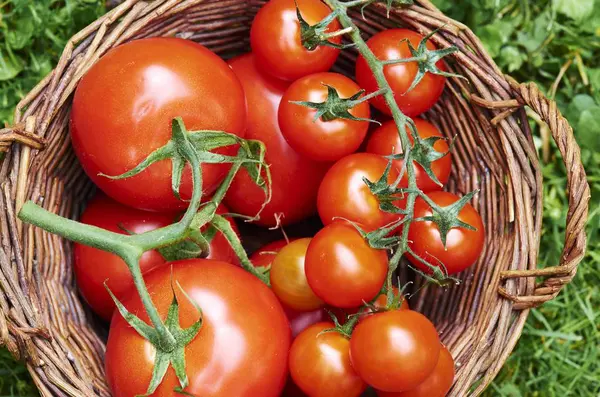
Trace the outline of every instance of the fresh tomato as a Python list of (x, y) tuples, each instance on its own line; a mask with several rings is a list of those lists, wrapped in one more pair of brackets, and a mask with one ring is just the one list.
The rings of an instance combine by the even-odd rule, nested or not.
[[(202, 326), (196, 337), (185, 348), (186, 372), (189, 378), (189, 385), (184, 391), (193, 395), (207, 397), (256, 396), (275, 397), (280, 395), (287, 378), (287, 360), (290, 343), (289, 325), (282, 308), (271, 290), (257, 279), (237, 266), (214, 260), (193, 259), (175, 262), (158, 268), (145, 277), (152, 299), (160, 314), (165, 318), (173, 297), (172, 282), (177, 282), (186, 293), (202, 310)], [(151, 379), (155, 356), (155, 348), (122, 318), (118, 311), (113, 317), (108, 338), (105, 361), (107, 381), (114, 397), (128, 397), (144, 394)], [(191, 326), (200, 316), (199, 312), (176, 285), (174, 289), (178, 300), (180, 325), (184, 328)], [(172, 366), (153, 396), (173, 396), (175, 388), (179, 385)], [(123, 302), (130, 312), (137, 314), (144, 321), (149, 322), (148, 317), (136, 293)]]
[(316, 234), (310, 242), (306, 253), (305, 264), (306, 277), (309, 285), (316, 295), (329, 305), (342, 308), (354, 308), (376, 297), (380, 291), (385, 280), (388, 268), (388, 259), (386, 251), (371, 248), (354, 226), (344, 221), (337, 221), (326, 226)]
[[(382, 177), (388, 161), (381, 156), (369, 153), (357, 153), (345, 157), (334, 164), (324, 177), (318, 192), (317, 205), (320, 218), (325, 225), (329, 224), (337, 217), (359, 223), (368, 229), (373, 230), (386, 225), (398, 219), (398, 215), (382, 211), (379, 207), (379, 202), (376, 196), (370, 191), (362, 178), (366, 178), (373, 182), (377, 181)], [(393, 183), (398, 176), (397, 170), (391, 168), (388, 178), (388, 184)]]
[(403, 392), (386, 392), (378, 391), (377, 394), (380, 397), (445, 397), (452, 386), (454, 379), (454, 361), (450, 353), (446, 347), (442, 345), (439, 357), (438, 362), (432, 374), (416, 388)]
[[(278, 119), (281, 130), (285, 138), (292, 148), (302, 155), (317, 161), (335, 161), (354, 152), (359, 148), (365, 137), (369, 126), (369, 122), (337, 118), (329, 119), (332, 115), (326, 114), (315, 120), (316, 109), (292, 103), (292, 101), (298, 101), (322, 103), (328, 99), (328, 86), (334, 88), (342, 99), (349, 98), (360, 91), (360, 87), (349, 78), (340, 74), (327, 72), (309, 75), (296, 80), (286, 91), (279, 107)], [(358, 118), (369, 119), (370, 113), (368, 102), (363, 102), (349, 109), (351, 115)]]
[[(409, 246), (416, 255), (434, 266), (444, 265), (448, 274), (452, 275), (461, 272), (476, 262), (482, 252), (485, 239), (485, 229), (481, 218), (475, 209), (468, 202), (459, 213), (458, 219), (477, 229), (472, 231), (462, 227), (455, 227), (448, 231), (445, 248), (442, 242), (438, 226), (430, 221), (418, 221), (411, 223), (408, 236)], [(458, 201), (459, 197), (451, 193), (442, 191), (429, 193), (428, 196), (433, 202), (442, 207), (450, 205)], [(415, 218), (431, 216), (433, 212), (428, 204), (423, 199), (419, 198), (415, 201), (414, 214)], [(431, 273), (431, 269), (413, 256), (408, 254), (408, 258), (414, 266), (426, 273)]]
[(270, 243), (262, 247), (253, 253), (249, 258), (255, 267), (266, 267), (271, 265), (278, 252), (284, 247), (291, 242), (284, 239), (281, 239)]
[[(189, 203), (177, 199), (172, 192), (170, 159), (155, 163), (136, 176), (120, 180), (112, 180), (98, 174), (118, 175), (134, 168), (154, 151), (171, 140), (171, 119), (180, 116), (189, 130), (221, 130), (242, 136), (246, 127), (246, 109), (243, 89), (238, 79), (225, 62), (207, 48), (191, 41), (173, 38), (149, 38), (129, 42), (112, 49), (92, 66), (79, 83), (74, 95), (70, 127), (73, 147), (85, 171), (95, 184), (115, 200), (135, 208), (164, 211), (185, 208)], [(227, 164), (203, 164), (203, 191), (208, 195), (217, 187), (229, 168)], [(192, 190), (191, 171), (188, 165), (184, 172), (180, 192), (183, 199), (190, 199)], [(234, 146), (215, 150), (219, 153), (232, 155), (237, 152)]]
[[(366, 151), (372, 153), (378, 154), (386, 156), (392, 154), (399, 154), (403, 152), (402, 145), (395, 122), (393, 121), (388, 121), (383, 123), (380, 127), (373, 131), (368, 140)], [(450, 152), (443, 157), (431, 163), (431, 167), (432, 171), (440, 182), (445, 185), (447, 182), (450, 174), (452, 162)], [(429, 177), (418, 163), (414, 162), (415, 175), (418, 188), (424, 192), (436, 191), (443, 188), (438, 185)], [(419, 137), (424, 139), (432, 137), (444, 137), (434, 125), (420, 118), (413, 118), (415, 123)], [(447, 153), (449, 149), (448, 143), (443, 138), (433, 144), (435, 150), (441, 153)], [(399, 173), (403, 164), (403, 160), (395, 160), (395, 165)], [(401, 183), (401, 187), (408, 187), (408, 182), (406, 172)], [(413, 139), (408, 127), (407, 128), (408, 136), (411, 143), (413, 143)]]
[[(281, 224), (286, 225), (302, 220), (316, 212), (316, 198), (319, 185), (328, 167), (327, 164), (317, 163), (299, 155), (293, 150), (282, 136), (277, 119), (277, 110), (287, 84), (261, 73), (256, 66), (252, 54), (245, 54), (228, 61), (231, 67), (242, 83), (248, 103), (248, 121), (245, 138), (261, 140), (265, 145), (267, 150), (265, 160), (270, 166), (272, 199), (262, 211), (260, 218), (256, 223), (265, 226), (273, 226), (277, 224), (276, 215), (282, 214)], [(225, 199), (226, 203), (234, 212), (248, 216), (254, 216), (261, 208), (265, 199), (265, 194), (250, 177), (246, 170), (241, 170), (232, 182)]]
[[(411, 117), (416, 116), (430, 109), (436, 102), (443, 92), (446, 77), (427, 72), (423, 78), (411, 91), (407, 92), (417, 75), (418, 67), (417, 62), (409, 62), (384, 66), (384, 74), (395, 96), (396, 102), (403, 113)], [(406, 40), (410, 42), (415, 49), (424, 37), (413, 31), (405, 29), (389, 29), (377, 33), (367, 41), (367, 45), (379, 60), (395, 60), (413, 57)], [(363, 57), (359, 56), (356, 63), (356, 79), (360, 86), (370, 93), (379, 90), (377, 82), (369, 66)], [(371, 99), (372, 105), (386, 114), (392, 115), (382, 95)], [(441, 60), (435, 64), (442, 71), (446, 70), (445, 63)], [(429, 50), (436, 50), (435, 45), (429, 40), (426, 45)]]
[(290, 374), (296, 385), (311, 397), (358, 397), (366, 389), (367, 385), (357, 374), (352, 367), (350, 359), (350, 341), (344, 336), (337, 332), (321, 333), (326, 330), (333, 328), (335, 324), (328, 322), (322, 322), (311, 326), (301, 333), (293, 342), (290, 350), (289, 361)]
[(407, 310), (399, 310), (373, 314), (357, 324), (352, 334), (350, 345), (351, 358), (353, 367), (363, 380), (378, 390), (398, 392), (413, 389), (423, 382), (433, 373), (439, 358), (441, 344), (435, 327), (427, 318), (418, 312)]
[(297, 311), (312, 311), (320, 308), (325, 305), (322, 300), (316, 296), (308, 284), (305, 272), (305, 258), (307, 249), (311, 239), (309, 238), (304, 238), (293, 241), (287, 245), (278, 252), (271, 265), (270, 278), (272, 289), (283, 304), (287, 307)]
[[(296, 3), (303, 18), (312, 27), (330, 14), (331, 10), (319, 0), (270, 0), (258, 11), (251, 26), (250, 39), (251, 45), (260, 69), (265, 71), (280, 79), (292, 81), (306, 75), (329, 70), (338, 57), (340, 50), (327, 46), (319, 46), (312, 50), (305, 48), (301, 40), (301, 30), (296, 11)], [(327, 32), (329, 33), (339, 30), (339, 24), (337, 20), (333, 20), (327, 27)], [(339, 36), (329, 39), (330, 42), (339, 44), (341, 40)]]
[[(387, 307), (387, 294), (380, 294), (377, 298), (372, 304), (372, 307), (363, 309), (360, 313), (359, 321), (361, 321), (365, 318), (380, 309), (382, 310)], [(409, 305), (407, 300), (404, 296), (402, 298), (400, 306), (397, 310), (410, 310)], [(393, 289), (395, 297), (400, 293), (398, 288), (394, 286)]]

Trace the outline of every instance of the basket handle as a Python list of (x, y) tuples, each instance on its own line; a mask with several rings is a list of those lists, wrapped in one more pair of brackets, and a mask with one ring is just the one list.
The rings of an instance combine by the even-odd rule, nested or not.
[(520, 84), (513, 79), (507, 76), (507, 80), (516, 95), (518, 106), (528, 105), (547, 124), (562, 156), (567, 172), (567, 188), (569, 199), (565, 235), (565, 241), (560, 260), (558, 265), (541, 269), (523, 270), (510, 270), (501, 272), (500, 276), (501, 280), (525, 277), (544, 277), (543, 281), (535, 286), (534, 291), (529, 295), (520, 296), (510, 293), (502, 286), (498, 287), (500, 295), (514, 302), (515, 309), (527, 309), (535, 307), (556, 297), (562, 288), (572, 280), (576, 273), (577, 266), (584, 256), (587, 238), (585, 229), (590, 199), (590, 189), (586, 179), (586, 174), (580, 158), (580, 148), (575, 140), (572, 128), (557, 108), (556, 103), (548, 99), (534, 83)]

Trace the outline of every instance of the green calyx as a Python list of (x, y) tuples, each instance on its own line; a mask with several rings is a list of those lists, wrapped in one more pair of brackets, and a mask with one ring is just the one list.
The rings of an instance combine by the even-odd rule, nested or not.
[(410, 190), (408, 189), (398, 187), (401, 181), (401, 176), (391, 183), (388, 182), (389, 176), (395, 157), (388, 157), (388, 162), (380, 178), (376, 181), (371, 181), (367, 178), (363, 176), (363, 181), (367, 186), (371, 192), (378, 200), (380, 209), (385, 212), (402, 215), (406, 215), (407, 211), (397, 205), (399, 200)]
[(329, 310), (326, 310), (331, 319), (334, 324), (333, 328), (326, 329), (322, 331), (317, 335), (319, 335), (327, 333), (336, 332), (344, 336), (345, 338), (350, 339), (352, 333), (357, 324), (359, 319), (359, 315), (352, 315), (347, 317), (347, 321), (342, 326), (334, 313)]
[(332, 42), (329, 40), (335, 37), (340, 36), (348, 32), (347, 30), (343, 30), (335, 32), (327, 32), (329, 24), (334, 21), (337, 16), (335, 12), (330, 13), (329, 15), (319, 22), (314, 25), (310, 25), (303, 17), (299, 9), (297, 2), (295, 1), (296, 12), (300, 27), (300, 36), (302, 45), (309, 51), (313, 51), (320, 46), (326, 46), (341, 49), (349, 48), (352, 45), (345, 45)]

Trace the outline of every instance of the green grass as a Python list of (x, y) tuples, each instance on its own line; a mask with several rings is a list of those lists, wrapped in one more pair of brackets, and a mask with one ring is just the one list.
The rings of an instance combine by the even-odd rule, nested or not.
[[(592, 190), (592, 204), (588, 229), (589, 247), (576, 278), (556, 299), (533, 311), (526, 325), (522, 338), (501, 373), (486, 393), (491, 396), (600, 396), (600, 247), (600, 176), (597, 172), (600, 156), (600, 0), (433, 0), (447, 14), (473, 28), (502, 69), (521, 81), (534, 81), (558, 102), (560, 109), (574, 127), (578, 141), (583, 144), (582, 157), (587, 169), (597, 173), (588, 175)], [(9, 123), (13, 107), (22, 96), (52, 68), (69, 36), (103, 13), (103, 2), (95, 0), (0, 0), (0, 120)], [(565, 170), (555, 145), (536, 136), (535, 142), (540, 152), (547, 150), (547, 157), (543, 164), (544, 182), (544, 224), (539, 260), (540, 266), (555, 266), (562, 250), (567, 203)], [(27, 396), (36, 394), (24, 366), (13, 362), (6, 351), (0, 349), (0, 396)], [(562, 67), (568, 64), (568, 68), (554, 89), (552, 88)]]

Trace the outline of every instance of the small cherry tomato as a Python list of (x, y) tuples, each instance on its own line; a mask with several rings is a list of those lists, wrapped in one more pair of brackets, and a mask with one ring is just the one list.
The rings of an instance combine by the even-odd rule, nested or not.
[[(257, 13), (251, 26), (250, 39), (252, 49), (260, 69), (265, 71), (280, 79), (292, 81), (306, 75), (329, 70), (338, 57), (340, 50), (327, 46), (319, 46), (312, 50), (305, 48), (302, 42), (300, 23), (297, 17), (296, 3), (303, 18), (309, 25), (313, 26), (329, 15), (331, 11), (325, 4), (318, 0), (270, 0)], [(335, 32), (340, 29), (338, 21), (334, 19), (327, 27), (327, 33)], [(340, 35), (328, 40), (333, 43), (341, 43)]]
[[(315, 120), (316, 109), (297, 104), (291, 101), (298, 101), (322, 103), (328, 100), (328, 86), (333, 87), (337, 92), (339, 97), (343, 99), (349, 98), (360, 91), (360, 87), (349, 78), (337, 73), (318, 73), (303, 77), (292, 83), (283, 96), (279, 109), (278, 115), (279, 125), (285, 138), (292, 148), (302, 155), (317, 161), (335, 161), (354, 152), (359, 148), (365, 137), (369, 126), (369, 122), (337, 118), (329, 119), (334, 116), (327, 113)], [(365, 119), (369, 118), (370, 113), (368, 102), (363, 102), (348, 110), (352, 116)]]
[[(409, 246), (413, 252), (433, 266), (440, 267), (440, 263), (444, 265), (448, 274), (452, 275), (461, 272), (475, 263), (482, 252), (485, 240), (485, 229), (481, 218), (475, 209), (468, 203), (459, 211), (458, 219), (477, 229), (472, 231), (462, 227), (454, 227), (447, 233), (446, 246), (443, 245), (438, 227), (433, 221), (416, 221), (411, 223), (408, 235)], [(458, 201), (459, 197), (451, 193), (442, 191), (428, 193), (428, 197), (436, 204), (443, 207), (450, 205)], [(415, 201), (414, 214), (415, 218), (431, 216), (433, 212), (428, 204), (423, 199), (419, 198)], [(432, 273), (431, 269), (413, 256), (408, 254), (408, 258), (414, 266), (426, 273)]]
[[(341, 159), (332, 166), (324, 177), (318, 192), (317, 205), (320, 218), (325, 225), (329, 224), (337, 217), (359, 223), (370, 231), (386, 225), (398, 219), (398, 215), (382, 211), (379, 207), (379, 202), (376, 196), (370, 191), (362, 178), (366, 178), (372, 182), (376, 182), (381, 178), (388, 163), (382, 156), (369, 153), (355, 153)], [(397, 171), (392, 167), (387, 180), (389, 184), (394, 182), (398, 175)]]
[(311, 239), (309, 238), (301, 238), (290, 243), (281, 249), (274, 259), (271, 265), (270, 278), (272, 288), (278, 298), (285, 306), (298, 311), (310, 311), (318, 309), (324, 305), (323, 301), (317, 297), (308, 284), (305, 272), (305, 258), (307, 249)]
[(305, 264), (306, 277), (309, 285), (316, 295), (328, 304), (339, 308), (355, 308), (376, 297), (381, 289), (385, 280), (388, 268), (388, 260), (386, 251), (371, 248), (354, 226), (344, 221), (337, 221), (326, 226), (316, 234), (310, 242), (306, 253)]
[(423, 382), (433, 373), (438, 361), (441, 343), (434, 325), (424, 316), (418, 312), (407, 310), (399, 310), (373, 314), (357, 324), (352, 334), (350, 345), (351, 360), (354, 368), (364, 381), (378, 390), (398, 392), (413, 389)]
[[(430, 109), (435, 103), (443, 92), (446, 77), (427, 72), (423, 78), (411, 91), (407, 92), (417, 75), (418, 67), (417, 62), (408, 62), (389, 65), (384, 66), (384, 74), (393, 91), (397, 105), (404, 114), (411, 117), (416, 116)], [(377, 33), (367, 41), (367, 45), (379, 60), (394, 60), (413, 57), (406, 40), (410, 41), (413, 47), (417, 48), (424, 37), (413, 31), (405, 29), (389, 29)], [(379, 87), (368, 64), (363, 57), (359, 56), (356, 63), (356, 79), (360, 86), (365, 89), (368, 93), (377, 91)], [(384, 113), (392, 115), (382, 95), (371, 99), (371, 104)], [(441, 71), (446, 71), (445, 63), (441, 60), (435, 64)], [(429, 40), (426, 45), (429, 50), (436, 50), (435, 45)]]
[(366, 389), (367, 385), (357, 374), (352, 367), (349, 356), (350, 342), (346, 337), (337, 332), (320, 333), (325, 330), (333, 328), (335, 324), (328, 322), (322, 322), (311, 326), (301, 333), (294, 341), (290, 349), (289, 362), (290, 374), (296, 385), (311, 397), (358, 397)]
[[(368, 140), (366, 151), (370, 153), (380, 154), (386, 156), (392, 154), (399, 154), (403, 152), (402, 145), (395, 122), (393, 121), (388, 121), (383, 123), (380, 127), (373, 131)], [(431, 169), (440, 182), (444, 185), (447, 183), (451, 170), (452, 161), (450, 152), (443, 157), (431, 163)], [(425, 172), (419, 163), (414, 162), (415, 175), (418, 188), (424, 192), (441, 190), (442, 186), (437, 185)], [(419, 136), (424, 139), (432, 137), (439, 137), (443, 138), (443, 136), (435, 126), (427, 121), (420, 118), (413, 118)], [(445, 139), (440, 139), (434, 143), (433, 148), (440, 153), (447, 153), (450, 149)], [(407, 173), (405, 173), (401, 182), (400, 187), (408, 187)], [(403, 160), (395, 160), (396, 169), (400, 172), (403, 164)], [(407, 128), (408, 136), (411, 143), (413, 143), (413, 139), (408, 127)]]
[(438, 362), (432, 374), (419, 385), (415, 388), (404, 392), (387, 392), (377, 391), (377, 395), (380, 397), (444, 397), (449, 391), (453, 384), (455, 372), (454, 369), (454, 361), (450, 353), (446, 347), (442, 345)]

